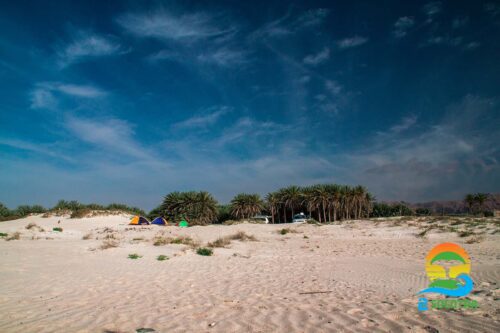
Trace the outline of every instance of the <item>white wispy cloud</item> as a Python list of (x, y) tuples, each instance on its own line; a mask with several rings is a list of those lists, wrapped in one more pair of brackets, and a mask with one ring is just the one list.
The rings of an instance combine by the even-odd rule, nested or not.
[(460, 36), (440, 35), (433, 35), (428, 38), (425, 42), (420, 45), (424, 46), (441, 45), (452, 46), (458, 46), (462, 44), (464, 39)]
[(58, 59), (58, 63), (60, 67), (65, 67), (74, 63), (80, 62), (90, 58), (94, 58), (122, 53), (121, 46), (114, 38), (102, 36), (97, 34), (82, 31), (78, 31), (75, 35), (74, 39), (68, 44), (62, 47), (57, 51)]
[(232, 32), (235, 28), (231, 26), (222, 26), (218, 17), (205, 13), (176, 14), (163, 9), (159, 9), (148, 13), (130, 13), (120, 16), (116, 19), (117, 23), (132, 34), (143, 37), (150, 37), (165, 40), (181, 41), (182, 40), (194, 40), (220, 36)]
[(225, 129), (222, 135), (215, 139), (213, 143), (217, 146), (221, 146), (240, 142), (241, 140), (245, 140), (246, 144), (250, 144), (257, 141), (259, 138), (264, 137), (270, 138), (275, 137), (290, 129), (290, 126), (276, 123), (271, 121), (260, 121), (250, 117), (242, 117), (229, 127)]
[(465, 45), (465, 49), (468, 50), (472, 50), (478, 48), (481, 44), (479, 42), (473, 41), (474, 42), (470, 42)]
[(414, 17), (404, 16), (403, 17), (399, 17), (397, 21), (394, 24), (394, 28), (393, 33), (395, 37), (400, 38), (401, 38), (407, 35), (408, 31), (409, 30), (414, 26), (415, 22)]
[(332, 94), (333, 95), (337, 95), (341, 92), (342, 88), (342, 87), (337, 81), (331, 80), (326, 80), (325, 85), (326, 90)]
[(64, 84), (55, 84), (53, 90), (57, 90), (63, 93), (68, 95), (86, 98), (92, 98), (101, 97), (107, 94), (103, 90), (94, 86), (88, 85)]
[(73, 158), (68, 155), (60, 153), (55, 149), (57, 145), (53, 144), (44, 144), (39, 142), (35, 143), (29, 141), (9, 138), (0, 138), (0, 145), (8, 146), (12, 148), (33, 152), (39, 154), (44, 155), (63, 160), (69, 162), (73, 162), (75, 158)]
[(368, 40), (368, 38), (359, 36), (354, 36), (352, 37), (343, 39), (338, 42), (338, 44), (339, 48), (344, 49), (355, 47), (365, 44)]
[(422, 10), (427, 17), (427, 21), (425, 22), (429, 23), (432, 22), (435, 16), (442, 11), (442, 2), (438, 1), (434, 1), (436, 2), (430, 2), (426, 4), (422, 7)]
[(148, 60), (154, 62), (165, 60), (169, 60), (178, 61), (182, 60), (182, 57), (180, 53), (176, 51), (165, 49), (164, 49), (154, 53), (147, 57)]
[(54, 82), (41, 82), (36, 84), (34, 89), (30, 93), (31, 108), (39, 108), (54, 109), (59, 105), (58, 96), (66, 96), (89, 99), (100, 98), (108, 95), (105, 91), (96, 86), (90, 85), (80, 85), (68, 83)]
[(328, 16), (330, 11), (324, 8), (318, 8), (305, 11), (297, 16), (293, 16), (290, 11), (280, 18), (268, 22), (251, 34), (250, 39), (255, 40), (262, 38), (282, 37), (288, 35), (294, 34), (307, 29), (316, 27), (322, 24)]
[(41, 87), (37, 87), (30, 92), (30, 107), (33, 109), (54, 109), (58, 106), (58, 102), (51, 91), (47, 89)]
[(203, 63), (209, 64), (213, 64), (224, 67), (228, 67), (243, 64), (247, 62), (247, 53), (241, 50), (233, 49), (227, 47), (224, 47), (211, 51), (208, 50), (202, 54), (198, 55), (197, 60)]
[(329, 59), (330, 55), (330, 51), (329, 48), (324, 48), (323, 50), (315, 54), (311, 54), (306, 56), (302, 61), (306, 64), (315, 66), (320, 64), (324, 62)]
[(232, 111), (232, 108), (225, 106), (218, 106), (216, 107), (212, 107), (194, 116), (183, 121), (177, 123), (172, 126), (175, 128), (204, 128), (213, 125), (224, 115)]
[(109, 151), (116, 155), (123, 155), (148, 160), (152, 159), (151, 154), (147, 152), (147, 149), (141, 145), (138, 141), (134, 139), (135, 131), (129, 122), (115, 118), (100, 119), (84, 118), (72, 116), (68, 116), (64, 124), (67, 130), (71, 133), (72, 137), (93, 145), (99, 149), (104, 149)]

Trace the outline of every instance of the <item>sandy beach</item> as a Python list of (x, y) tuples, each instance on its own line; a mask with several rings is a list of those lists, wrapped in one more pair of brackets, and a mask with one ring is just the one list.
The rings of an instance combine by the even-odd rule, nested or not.
[[(360, 221), (350, 221), (337, 225), (271, 225), (249, 224), (198, 226), (188, 228), (128, 225), (129, 215), (116, 215), (77, 219), (35, 216), (0, 223), (0, 232), (11, 234), (20, 231), (19, 240), (0, 240), (0, 332), (134, 332), (140, 328), (151, 328), (158, 332), (471, 332), (496, 332), (500, 330), (499, 285), (500, 269), (498, 220), (480, 223), (476, 230), (481, 236), (461, 237), (442, 228), (430, 229), (422, 236), (425, 225), (449, 225), (449, 222), (403, 219)], [(433, 246), (443, 242), (454, 242), (467, 249), (472, 261), (472, 276), (476, 287), (469, 298), (479, 301), (480, 309), (453, 311), (433, 310), (422, 313), (417, 311), (417, 292), (428, 284), (424, 268), (424, 257)], [(213, 256), (198, 256), (193, 248), (239, 232), (254, 236), (256, 240), (233, 240), (224, 248), (214, 248)], [(198, 245), (168, 243), (180, 237), (188, 237)], [(154, 246), (154, 241), (166, 238), (167, 244)], [(167, 255), (169, 260), (157, 261), (157, 255)], [(134, 260), (127, 257), (135, 253), (143, 257)], [(63, 228), (62, 232), (51, 231), (55, 227)], [(457, 229), (465, 226), (455, 221)], [(288, 227), (286, 235), (280, 231)]]

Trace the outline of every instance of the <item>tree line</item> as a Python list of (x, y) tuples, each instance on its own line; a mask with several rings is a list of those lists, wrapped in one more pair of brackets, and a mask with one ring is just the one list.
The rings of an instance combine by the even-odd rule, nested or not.
[(229, 205), (220, 205), (209, 192), (173, 192), (166, 195), (162, 203), (149, 214), (150, 218), (161, 216), (171, 220), (187, 219), (191, 224), (199, 224), (220, 223), (228, 219), (247, 219), (260, 214), (265, 214), (271, 216), (272, 223), (280, 223), (291, 222), (295, 213), (304, 213), (310, 218), (322, 223), (328, 223), (346, 219), (356, 219), (369, 217), (371, 212), (374, 198), (363, 186), (351, 186), (332, 184), (320, 184), (307, 187), (289, 186), (267, 194), (264, 199), (258, 194), (239, 193), (231, 201)]
[[(417, 215), (422, 216), (434, 214), (429, 208), (419, 208), (413, 209), (410, 205), (403, 202), (390, 204), (381, 202), (375, 202), (375, 198), (362, 186), (350, 186), (334, 184), (318, 184), (310, 186), (293, 186), (285, 187), (269, 193), (263, 198), (258, 194), (241, 193), (234, 196), (228, 205), (219, 204), (209, 192), (201, 191), (173, 192), (166, 195), (160, 205), (147, 214), (139, 208), (117, 203), (106, 205), (94, 204), (84, 204), (74, 200), (70, 201), (60, 200), (54, 207), (47, 209), (40, 205), (22, 205), (13, 210), (0, 203), (0, 220), (10, 220), (24, 217), (31, 214), (60, 211), (72, 211), (71, 217), (82, 217), (87, 212), (93, 210), (103, 210), (122, 211), (137, 215), (143, 215), (151, 219), (161, 216), (171, 221), (178, 221), (185, 218), (191, 225), (204, 225), (214, 223), (220, 223), (232, 219), (248, 219), (261, 214), (270, 216), (272, 223), (282, 223), (291, 222), (295, 214), (304, 213), (309, 218), (320, 223), (329, 223), (347, 219), (357, 219), (375, 217), (408, 216)], [(484, 193), (466, 194), (463, 202), (467, 207), (469, 214), (492, 214), (485, 211), (485, 204), (490, 195)]]

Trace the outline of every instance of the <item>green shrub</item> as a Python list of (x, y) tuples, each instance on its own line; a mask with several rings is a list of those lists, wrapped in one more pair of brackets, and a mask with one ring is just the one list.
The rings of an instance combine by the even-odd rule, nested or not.
[(213, 252), (213, 250), (209, 248), (198, 248), (196, 252), (198, 255), (207, 256), (212, 256)]
[(60, 227), (55, 227), (51, 230), (58, 232), (63, 232), (63, 229)]
[(169, 259), (169, 257), (165, 255), (159, 255), (156, 259), (159, 261), (164, 261)]
[(9, 234), (0, 232), (0, 237), (7, 237), (8, 235)]
[(137, 259), (142, 258), (142, 256), (136, 253), (132, 253), (134, 254), (129, 254), (128, 257), (130, 259)]

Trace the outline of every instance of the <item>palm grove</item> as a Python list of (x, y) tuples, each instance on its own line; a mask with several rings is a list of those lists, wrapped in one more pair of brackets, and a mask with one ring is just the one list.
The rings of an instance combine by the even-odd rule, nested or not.
[(338, 220), (369, 217), (371, 211), (374, 198), (362, 185), (353, 187), (334, 184), (321, 184), (307, 187), (291, 186), (267, 194), (264, 200), (257, 194), (249, 194), (241, 193), (236, 195), (231, 201), (229, 205), (219, 205), (209, 192), (173, 192), (166, 195), (161, 205), (150, 213), (150, 217), (164, 216), (168, 219), (175, 221), (186, 219), (193, 225), (203, 225), (216, 222), (222, 222), (228, 219), (248, 219), (258, 214), (265, 213), (270, 215), (273, 223), (279, 223), (290, 222), (296, 213), (302, 212), (321, 223), (334, 222)]

